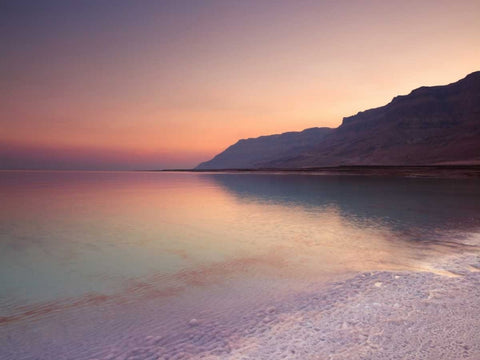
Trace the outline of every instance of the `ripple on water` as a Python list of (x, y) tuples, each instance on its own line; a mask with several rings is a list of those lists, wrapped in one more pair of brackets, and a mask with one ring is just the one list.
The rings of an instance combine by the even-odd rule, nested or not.
[[(453, 278), (426, 272), (383, 272), (363, 273), (346, 280), (288, 295), (282, 298), (242, 303), (237, 302), (237, 307), (222, 307), (220, 298), (213, 311), (201, 306), (188, 306), (184, 303), (160, 309), (155, 299), (149, 299), (142, 303), (117, 304), (114, 311), (104, 304), (96, 305), (96, 310), (81, 308), (52, 314), (47, 318), (39, 319), (34, 332), (27, 323), (10, 324), (2, 328), (1, 359), (64, 358), (109, 360), (156, 359), (305, 359), (337, 354), (335, 359), (384, 359), (395, 353), (401, 358), (444, 359), (460, 358), (478, 359), (480, 355), (480, 336), (477, 331), (480, 306), (480, 272), (467, 270), (480, 264), (480, 257), (468, 255), (451, 262), (447, 266), (464, 267), (464, 275)], [(92, 321), (96, 327), (92, 333)]]

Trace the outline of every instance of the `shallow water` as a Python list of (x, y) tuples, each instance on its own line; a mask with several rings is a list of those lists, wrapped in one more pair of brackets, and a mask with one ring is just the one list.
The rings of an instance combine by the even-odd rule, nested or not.
[[(199, 345), (199, 352), (222, 345), (234, 332), (239, 323), (252, 321), (248, 314), (266, 310), (273, 302), (277, 309), (284, 299), (322, 284), (371, 270), (400, 270), (431, 271), (439, 257), (477, 249), (471, 239), (476, 237), (480, 228), (480, 183), (476, 180), (268, 174), (211, 174), (136, 172), (0, 172), (0, 359), (168, 358), (188, 358), (185, 348)], [(210, 324), (206, 340), (187, 341), (185, 336), (202, 322)], [(146, 342), (150, 344), (148, 355), (137, 349)], [(152, 350), (157, 346), (163, 349), (161, 354)]]

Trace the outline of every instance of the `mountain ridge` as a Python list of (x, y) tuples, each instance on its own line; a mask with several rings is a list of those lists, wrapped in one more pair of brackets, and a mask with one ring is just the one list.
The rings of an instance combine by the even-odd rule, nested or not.
[[(396, 96), (386, 105), (361, 111), (354, 115), (343, 118), (341, 125), (336, 128), (313, 128), (300, 131), (240, 140), (210, 160), (200, 164), (195, 168), (200, 170), (230, 168), (275, 168), (298, 169), (323, 166), (362, 165), (427, 165), (431, 164), (467, 162), (480, 163), (480, 71), (476, 71), (456, 82), (447, 85), (423, 86), (412, 90), (409, 94)], [(308, 136), (311, 129), (322, 129), (314, 136)]]
[(195, 169), (213, 169), (210, 165), (213, 161), (215, 168), (232, 168), (243, 169), (261, 166), (262, 163), (275, 160), (279, 157), (302, 153), (306, 149), (313, 146), (333, 129), (325, 127), (322, 128), (315, 127), (296, 132), (287, 132), (280, 134), (266, 135), (255, 138), (241, 139), (216, 156), (212, 159), (198, 165)]

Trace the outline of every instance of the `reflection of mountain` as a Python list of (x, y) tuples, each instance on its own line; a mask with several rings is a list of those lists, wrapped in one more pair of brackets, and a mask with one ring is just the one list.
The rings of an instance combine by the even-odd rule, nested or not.
[(480, 228), (480, 188), (477, 180), (462, 180), (424, 179), (374, 177), (294, 175), (233, 174), (203, 174), (240, 199), (245, 199), (288, 206), (301, 206), (313, 211), (328, 206), (335, 206), (348, 220), (363, 222), (366, 226), (370, 221), (381, 222), (393, 230), (428, 240), (425, 236), (436, 231), (471, 229)]
[(337, 129), (310, 129), (302, 132), (268, 136), (253, 139), (241, 140), (211, 160), (200, 164), (196, 169), (292, 168), (306, 168), (326, 166), (353, 165), (414, 165), (458, 162), (467, 163), (480, 163), (480, 71), (471, 74), (459, 81), (450, 85), (419, 88), (404, 96), (397, 96), (388, 104), (378, 108), (367, 110), (343, 119), (343, 123)]

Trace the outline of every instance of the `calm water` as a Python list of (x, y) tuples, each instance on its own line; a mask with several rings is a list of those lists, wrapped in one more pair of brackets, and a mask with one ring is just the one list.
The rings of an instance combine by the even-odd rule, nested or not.
[[(0, 359), (118, 358), (152, 334), (182, 332), (192, 319), (212, 318), (223, 321), (247, 308), (252, 309), (323, 282), (343, 278), (361, 271), (380, 270), (410, 270), (429, 271), (440, 256), (469, 250), (480, 229), (480, 184), (478, 180), (446, 180), (344, 176), (229, 174), (67, 172), (0, 172)], [(153, 355), (136, 358), (164, 358)]]

